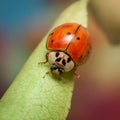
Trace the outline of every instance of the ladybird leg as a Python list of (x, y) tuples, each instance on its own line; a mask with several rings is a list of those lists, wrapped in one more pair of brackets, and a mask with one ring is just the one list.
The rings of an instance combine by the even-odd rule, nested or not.
[(46, 64), (48, 61), (48, 54), (50, 53), (47, 53), (46, 56), (46, 61), (42, 62), (37, 63), (39, 64)]
[(77, 78), (78, 80), (80, 78), (80, 74), (79, 74), (75, 72), (74, 73), (74, 74)]

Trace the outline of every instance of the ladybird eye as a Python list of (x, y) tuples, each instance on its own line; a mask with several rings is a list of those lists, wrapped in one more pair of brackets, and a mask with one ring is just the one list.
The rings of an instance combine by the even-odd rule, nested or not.
[(80, 37), (77, 37), (77, 40), (80, 40)]
[(68, 32), (66, 33), (69, 35), (72, 33)]
[(59, 74), (61, 74), (65, 71), (61, 68), (58, 69)]

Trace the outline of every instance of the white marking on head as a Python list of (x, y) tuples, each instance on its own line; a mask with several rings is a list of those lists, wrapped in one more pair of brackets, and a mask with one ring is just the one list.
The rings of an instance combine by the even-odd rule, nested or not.
[(74, 63), (70, 57), (70, 56), (63, 52), (59, 51), (53, 52), (55, 51), (51, 52), (48, 54), (48, 61), (51, 65), (55, 64), (57, 67), (62, 68), (63, 68), (65, 72), (67, 72), (71, 71), (74, 67)]

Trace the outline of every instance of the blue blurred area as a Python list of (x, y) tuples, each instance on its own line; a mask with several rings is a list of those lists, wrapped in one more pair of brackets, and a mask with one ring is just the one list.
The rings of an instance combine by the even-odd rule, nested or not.
[[(0, 3), (0, 25), (7, 27), (9, 29), (14, 31), (15, 29), (19, 27), (25, 22), (29, 21), (29, 19), (32, 19), (35, 14), (39, 12), (38, 16), (39, 15), (41, 16), (41, 20), (45, 19), (42, 16), (47, 12), (50, 7), (50, 6), (46, 4), (45, 0), (41, 0), (39, 3), (37, 0), (18, 0), (20, 1), (12, 0), (1, 0)], [(44, 9), (47, 8), (47, 10)]]
[(47, 32), (54, 22), (57, 17), (63, 9), (67, 7), (70, 3), (74, 1), (75, 0), (65, 0), (67, 1), (61, 0), (57, 0), (59, 1), (53, 0), (0, 0), (0, 97), (2, 96), (5, 91), (9, 86), (14, 79), (29, 56), (30, 54), (34, 49), (40, 41), (42, 38)]

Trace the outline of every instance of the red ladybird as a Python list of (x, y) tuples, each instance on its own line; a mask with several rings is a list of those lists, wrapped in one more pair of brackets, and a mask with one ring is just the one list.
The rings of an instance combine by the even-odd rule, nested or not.
[(51, 65), (50, 69), (52, 73), (54, 73), (58, 75), (60, 75), (65, 72), (68, 72), (75, 68), (79, 65), (85, 61), (89, 54), (91, 46), (89, 39), (89, 34), (86, 28), (83, 27), (83, 26), (76, 23), (65, 23), (67, 24), (63, 24), (54, 29), (49, 35), (47, 39), (46, 48), (50, 51), (46, 56), (46, 60), (45, 64), (47, 61)]

